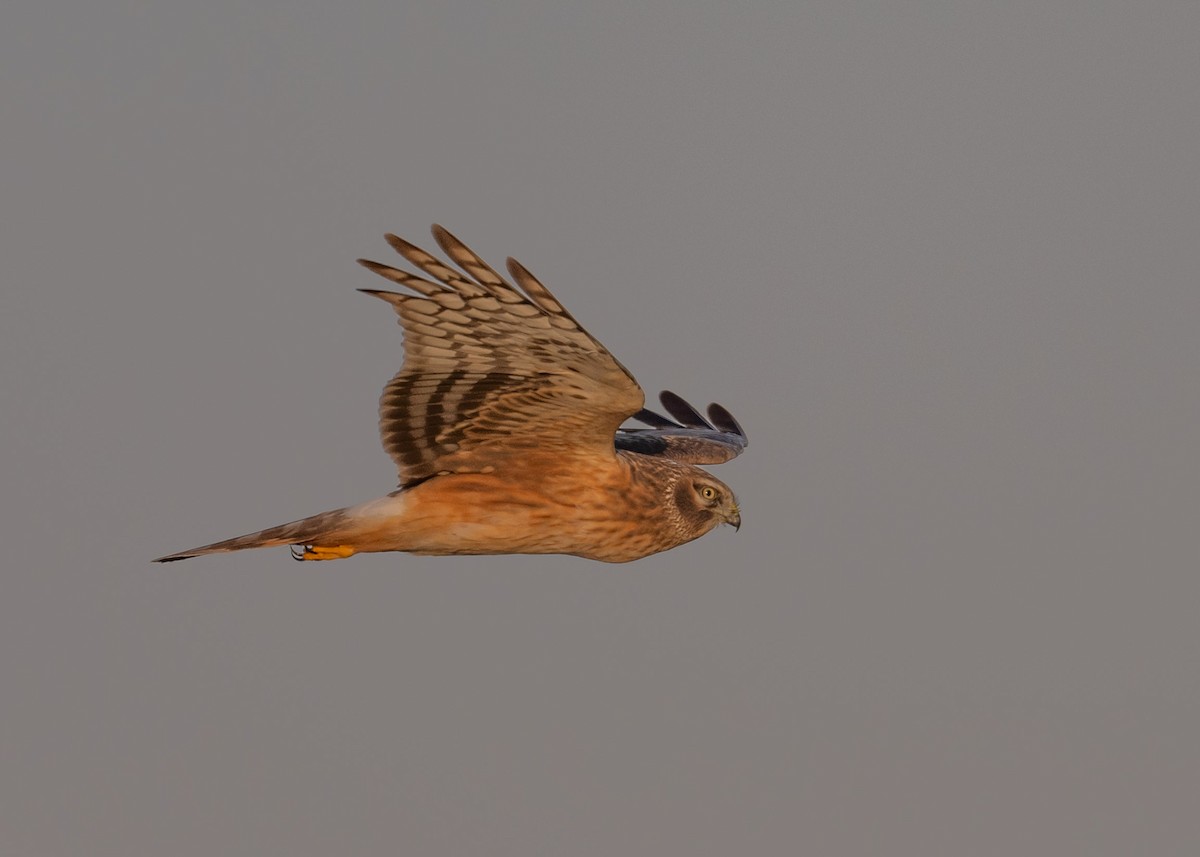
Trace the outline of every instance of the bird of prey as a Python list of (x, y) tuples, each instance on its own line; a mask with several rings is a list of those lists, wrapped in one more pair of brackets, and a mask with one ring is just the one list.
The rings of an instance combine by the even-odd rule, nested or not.
[[(408, 291), (361, 290), (392, 305), (404, 333), (404, 364), (383, 390), (380, 402), (380, 430), (384, 448), (398, 466), (400, 487), (385, 497), (159, 558), (156, 563), (254, 548), (288, 545), (298, 560), (332, 560), (366, 552), (400, 551), (423, 555), (508, 554), (569, 554), (613, 563), (635, 560), (694, 540), (723, 523), (740, 527), (740, 511), (732, 490), (696, 465), (726, 462), (747, 447), (747, 435), (725, 408), (710, 404), (707, 420), (681, 398), (667, 391), (659, 398), (673, 420), (643, 408), (644, 393), (629, 371), (586, 331), (529, 271), (511, 257), (507, 261), (510, 283), (445, 229), (435, 225), (432, 236), (461, 271), (397, 236), (386, 235), (389, 244), (424, 277), (365, 259), (358, 263)], [(620, 428), (631, 417), (649, 428)]]

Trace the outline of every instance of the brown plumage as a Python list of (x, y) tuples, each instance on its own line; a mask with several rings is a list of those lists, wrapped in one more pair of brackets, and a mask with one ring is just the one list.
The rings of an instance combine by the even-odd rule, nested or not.
[[(662, 393), (661, 402), (676, 421), (643, 409), (644, 394), (630, 373), (518, 262), (508, 259), (512, 285), (443, 228), (432, 227), (438, 245), (466, 275), (402, 239), (389, 234), (386, 239), (404, 259), (432, 279), (363, 259), (359, 263), (413, 293), (362, 290), (393, 305), (405, 334), (403, 367), (386, 386), (380, 401), (380, 429), (384, 447), (398, 467), (401, 488), (383, 498), (157, 559), (161, 562), (259, 547), (292, 545), (297, 559), (338, 559), (360, 552), (403, 551), (418, 554), (570, 554), (611, 562), (625, 562), (683, 544), (724, 523), (740, 526), (740, 513), (732, 490), (694, 464), (726, 462), (746, 447), (746, 435), (726, 409), (711, 404), (708, 420), (673, 393)], [(652, 428), (619, 429), (631, 416)]]

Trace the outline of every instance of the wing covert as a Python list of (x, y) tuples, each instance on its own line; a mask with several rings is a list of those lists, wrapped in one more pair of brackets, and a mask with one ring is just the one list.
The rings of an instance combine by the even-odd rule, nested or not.
[(388, 242), (407, 262), (431, 279), (365, 259), (358, 262), (373, 272), (408, 289), (413, 293), (360, 289), (393, 305), (404, 333), (404, 361), (400, 370), (385, 387), (380, 400), (380, 429), (383, 446), (397, 464), (402, 486), (445, 472), (478, 472), (520, 465), (512, 456), (540, 448), (565, 454), (614, 455), (613, 432), (645, 403), (642, 391), (630, 373), (560, 305), (547, 288), (511, 258), (508, 268), (520, 288), (511, 284), (450, 233), (436, 224), (432, 231), (439, 246), (463, 273), (397, 236), (387, 235)]

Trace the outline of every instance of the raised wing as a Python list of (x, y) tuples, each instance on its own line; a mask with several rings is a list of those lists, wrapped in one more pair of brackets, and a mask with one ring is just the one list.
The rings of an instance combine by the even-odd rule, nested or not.
[(439, 246), (466, 275), (397, 236), (386, 235), (389, 244), (411, 264), (433, 280), (368, 260), (358, 260), (367, 268), (417, 294), (361, 289), (393, 305), (404, 333), (404, 363), (385, 388), (380, 401), (380, 428), (383, 446), (397, 464), (402, 487), (443, 472), (486, 472), (516, 466), (532, 450), (613, 457), (613, 432), (644, 405), (644, 394), (632, 376), (598, 341), (586, 332), (538, 280), (514, 259), (507, 259), (508, 270), (518, 287), (511, 284), (444, 228), (434, 225), (432, 231)]
[(714, 464), (726, 462), (740, 454), (748, 445), (748, 438), (734, 417), (723, 407), (715, 403), (708, 405), (708, 420), (678, 395), (664, 390), (660, 395), (660, 402), (674, 420), (647, 409), (642, 409), (633, 418), (653, 427), (649, 429), (635, 428), (621, 428), (613, 440), (617, 449), (669, 458), (677, 461), (698, 464)]

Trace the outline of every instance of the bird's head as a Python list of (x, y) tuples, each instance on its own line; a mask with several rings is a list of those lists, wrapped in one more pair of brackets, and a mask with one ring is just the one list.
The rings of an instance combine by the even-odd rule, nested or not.
[(723, 522), (738, 530), (741, 523), (740, 510), (735, 496), (728, 486), (699, 468), (689, 467), (675, 483), (675, 498), (680, 517), (691, 528), (698, 531), (696, 535), (704, 534)]

